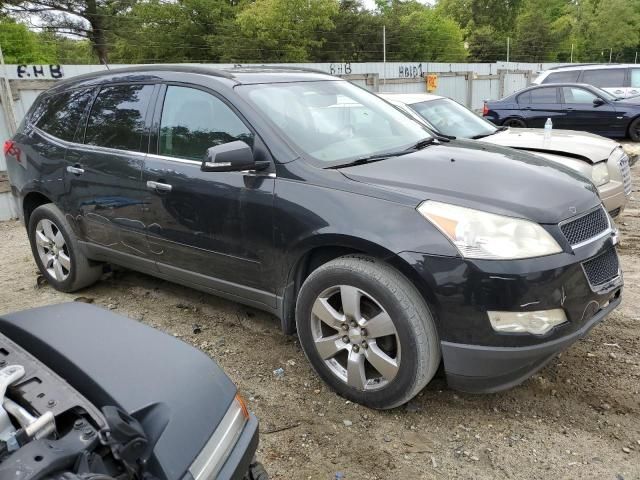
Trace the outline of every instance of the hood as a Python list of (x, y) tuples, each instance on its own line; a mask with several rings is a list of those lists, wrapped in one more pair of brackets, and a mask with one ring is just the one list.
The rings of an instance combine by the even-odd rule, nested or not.
[(417, 204), (424, 200), (430, 199), (468, 207), (499, 214), (529, 219), (539, 223), (554, 224), (600, 204), (600, 200), (592, 183), (573, 170), (525, 152), (490, 145), (475, 141), (457, 141), (431, 146), (417, 152), (372, 163), (344, 168), (340, 171), (350, 179), (413, 196)]
[(626, 104), (630, 106), (636, 107), (640, 106), (640, 95), (636, 95), (634, 96), (618, 100), (614, 103), (614, 106), (620, 104), (624, 105)]
[(613, 150), (620, 145), (615, 141), (593, 134), (568, 130), (559, 130), (553, 129), (550, 139), (545, 139), (544, 129), (520, 128), (510, 128), (481, 139), (482, 142), (535, 152), (547, 153), (572, 157), (587, 161), (593, 164), (607, 159)]
[[(98, 408), (108, 405), (116, 405), (136, 417), (150, 408), (146, 429), (162, 433), (154, 449), (150, 463), (153, 474), (161, 478), (174, 479), (181, 478), (213, 433), (236, 394), (236, 387), (214, 361), (200, 351), (173, 337), (138, 322), (91, 305), (75, 302), (28, 310), (0, 317), (0, 331), (46, 365), (75, 388)], [(159, 463), (160, 472), (154, 468)]]

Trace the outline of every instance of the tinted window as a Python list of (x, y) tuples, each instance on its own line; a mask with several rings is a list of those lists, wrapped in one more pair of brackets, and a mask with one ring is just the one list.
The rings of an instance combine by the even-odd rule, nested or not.
[(80, 120), (82, 117), (92, 97), (92, 90), (86, 89), (68, 91), (52, 96), (44, 97), (35, 110), (31, 118), (31, 122), (39, 128), (48, 133), (63, 140), (72, 141)]
[(568, 104), (592, 104), (597, 97), (596, 95), (584, 89), (575, 87), (563, 87), (564, 102)]
[(161, 120), (159, 144), (159, 153), (164, 155), (201, 160), (208, 148), (238, 140), (242, 140), (252, 146), (253, 141), (252, 134), (241, 120), (226, 104), (216, 97), (203, 91), (186, 87), (169, 86), (165, 97)]
[(93, 104), (86, 128), (85, 143), (99, 146), (127, 150), (140, 151), (147, 150), (141, 147), (144, 128), (144, 119), (153, 87), (149, 85), (117, 85), (102, 88)]
[(633, 88), (640, 88), (640, 68), (632, 68), (631, 71), (631, 81), (630, 86)]
[(572, 71), (554, 72), (550, 74), (544, 79), (542, 83), (553, 83), (572, 82), (576, 82), (580, 73), (580, 70), (574, 70)]
[(625, 84), (625, 69), (600, 69), (596, 70), (584, 70), (581, 82), (600, 87), (623, 87)]
[(531, 90), (531, 104), (553, 104), (557, 102), (556, 88), (541, 88), (539, 89)]

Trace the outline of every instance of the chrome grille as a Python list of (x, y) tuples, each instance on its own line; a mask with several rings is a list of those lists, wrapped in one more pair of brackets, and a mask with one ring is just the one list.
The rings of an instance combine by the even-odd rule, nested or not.
[(613, 279), (619, 275), (619, 263), (617, 254), (614, 247), (604, 253), (587, 261), (582, 264), (586, 275), (590, 284), (593, 286), (599, 286)]
[(609, 229), (609, 221), (604, 208), (600, 207), (592, 211), (575, 219), (566, 222), (561, 224), (560, 228), (570, 245), (574, 246), (582, 243), (603, 233)]
[(623, 182), (624, 191), (626, 195), (630, 195), (632, 191), (632, 182), (630, 170), (629, 159), (627, 155), (623, 154), (620, 158), (619, 163), (618, 163)]

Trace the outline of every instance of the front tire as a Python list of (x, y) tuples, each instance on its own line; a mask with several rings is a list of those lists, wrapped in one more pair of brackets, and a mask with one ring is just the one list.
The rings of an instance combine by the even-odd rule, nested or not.
[(33, 211), (28, 221), (28, 233), (33, 255), (40, 272), (55, 289), (64, 292), (73, 292), (95, 283), (100, 277), (102, 273), (102, 265), (93, 263), (86, 257), (79, 247), (77, 240), (63, 214), (54, 204), (46, 204), (40, 206)]
[(440, 346), (434, 320), (423, 298), (408, 280), (390, 265), (370, 257), (347, 256), (330, 261), (312, 272), (301, 287), (296, 308), (296, 321), (299, 338), (305, 354), (320, 377), (343, 397), (376, 409), (389, 409), (405, 403), (415, 396), (433, 377), (440, 363)]
[(640, 142), (640, 116), (632, 121), (629, 127), (629, 136), (631, 140), (636, 142)]

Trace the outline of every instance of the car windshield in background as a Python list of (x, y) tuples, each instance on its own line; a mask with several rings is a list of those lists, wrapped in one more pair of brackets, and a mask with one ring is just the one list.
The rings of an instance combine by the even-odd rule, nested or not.
[(428, 131), (380, 98), (345, 81), (319, 81), (247, 85), (239, 87), (239, 91), (260, 111), (267, 117), (296, 145), (306, 154), (314, 159), (331, 164), (395, 152), (410, 148), (430, 135)]
[(497, 131), (496, 127), (453, 100), (444, 98), (412, 104), (409, 106), (414, 110), (430, 124), (436, 128), (438, 132), (447, 135), (464, 138), (478, 138), (490, 135)]

